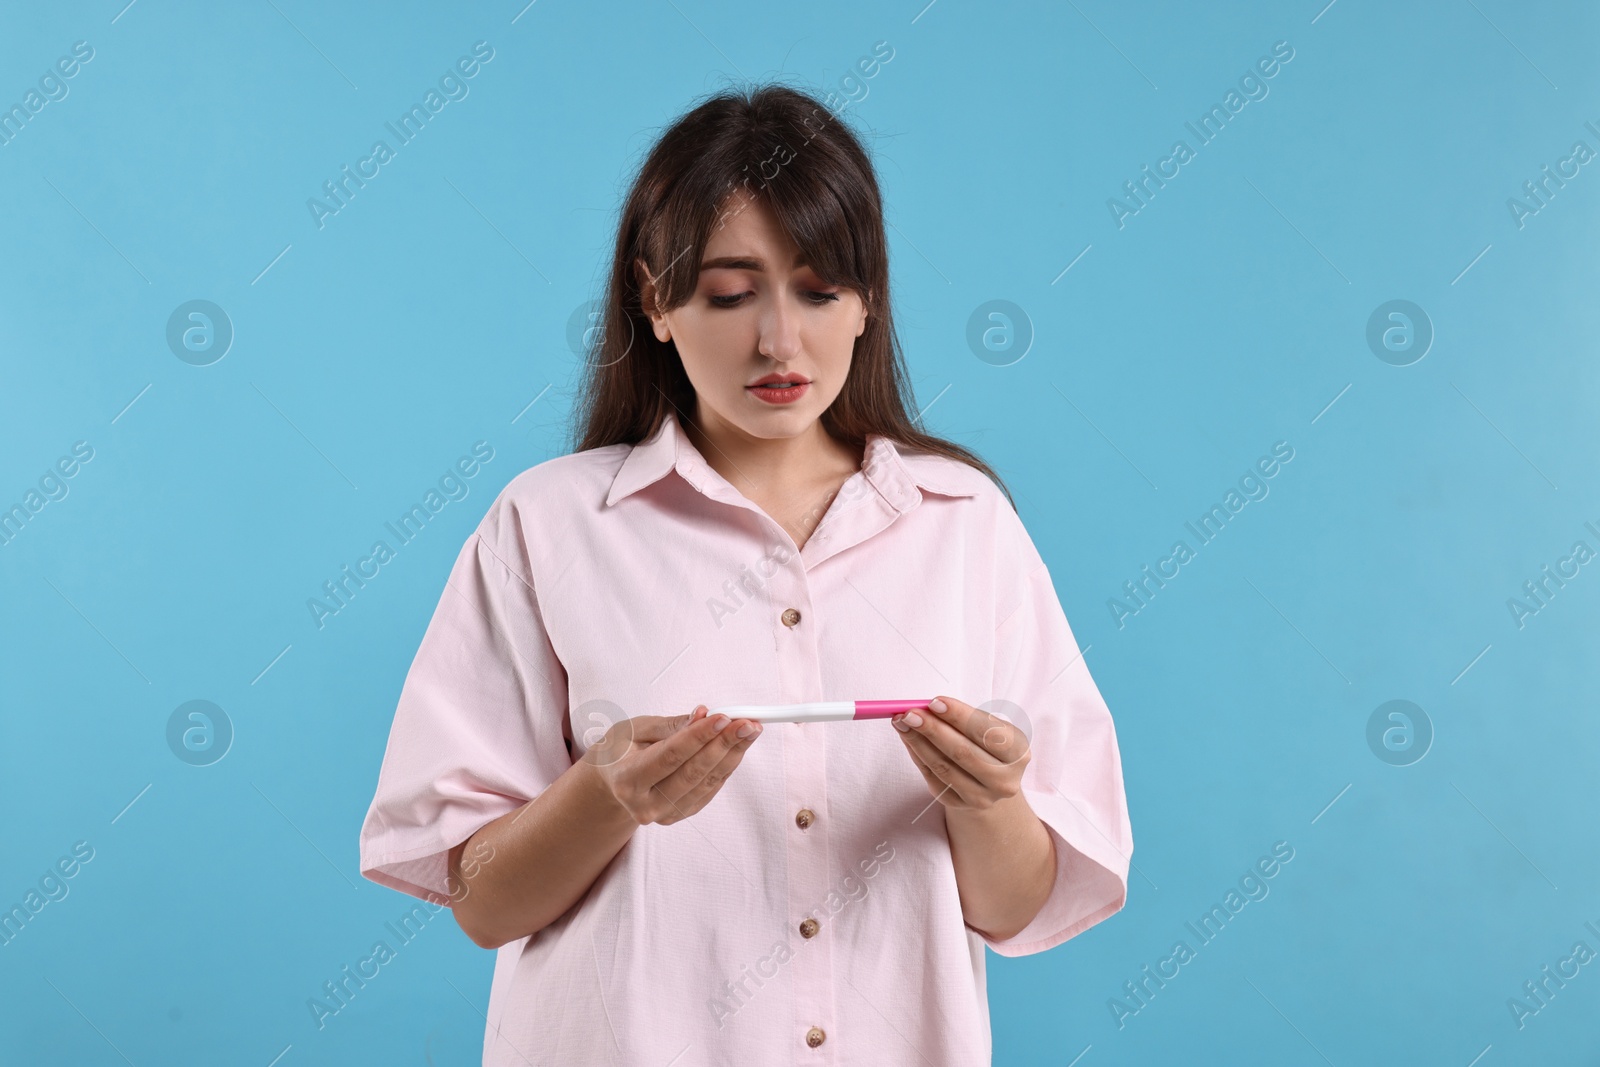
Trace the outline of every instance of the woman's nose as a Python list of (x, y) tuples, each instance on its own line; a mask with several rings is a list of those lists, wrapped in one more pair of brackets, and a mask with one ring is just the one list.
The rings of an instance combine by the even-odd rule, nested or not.
[(774, 300), (764, 311), (761, 317), (758, 350), (761, 354), (780, 361), (787, 361), (797, 357), (801, 352), (800, 334), (800, 320), (796, 309), (789, 306), (786, 293)]

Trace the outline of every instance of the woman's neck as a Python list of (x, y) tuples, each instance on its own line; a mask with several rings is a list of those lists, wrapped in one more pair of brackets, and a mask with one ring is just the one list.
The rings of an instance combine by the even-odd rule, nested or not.
[(709, 466), (789, 533), (797, 548), (802, 549), (844, 482), (862, 467), (864, 448), (853, 448), (829, 435), (818, 420), (802, 434), (781, 438), (757, 438), (725, 423), (716, 423), (711, 427), (685, 419), (684, 431)]
[(864, 450), (834, 439), (817, 420), (800, 434), (790, 437), (758, 438), (715, 417), (683, 420), (685, 433), (710, 467), (750, 499), (783, 497), (808, 493), (820, 483), (840, 482), (860, 468)]

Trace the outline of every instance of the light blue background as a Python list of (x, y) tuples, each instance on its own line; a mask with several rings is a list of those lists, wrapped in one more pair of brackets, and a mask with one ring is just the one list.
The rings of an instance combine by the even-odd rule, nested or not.
[[(0, 257), (0, 506), (10, 507), (79, 439), (96, 455), (1, 553), (0, 905), (10, 906), (81, 839), (96, 855), (0, 955), (0, 1057), (24, 1064), (476, 1064), (493, 961), (441, 915), (320, 1032), (305, 1004), (412, 902), (358, 876), (356, 842), (400, 686), (456, 552), (500, 487), (522, 469), (561, 453), (578, 360), (566, 343), (568, 317), (599, 290), (628, 173), (666, 122), (729, 78), (783, 76), (825, 94), (881, 39), (896, 52), (848, 110), (871, 140), (887, 199), (899, 325), (928, 425), (994, 461), (1012, 487), (1118, 725), (1136, 847), (1126, 910), (1050, 953), (989, 962), (997, 1064), (1591, 1063), (1600, 1047), (1600, 964), (1590, 964), (1519, 1030), (1506, 1003), (1600, 924), (1600, 864), (1594, 842), (1600, 565), (1590, 564), (1519, 630), (1505, 602), (1600, 523), (1595, 423), (1600, 162), (1588, 165), (1519, 229), (1505, 203), (1580, 140), (1600, 149), (1600, 11), (1585, 3), (1055, 4), (643, 2), (318, 5), (296, 0), (5, 5), (0, 102), (9, 107), (79, 39), (96, 55), (0, 154), (4, 255)], [(305, 603), (479, 439), (496, 458), (349, 606), (318, 631)], [(480, 39), (495, 58), (320, 231), (304, 203)], [(1106, 604), (1279, 440), (1296, 452), (1255, 501), (1120, 630)], [(1107, 1005), (1279, 840), (1296, 850), (1271, 887), (1119, 1030)], [(1121, 230), (1105, 205), (1280, 40), (1295, 58)], [(197, 697), (223, 706), (237, 733), (226, 759), (206, 768), (180, 763), (164, 740), (172, 709)], [(169, 314), (197, 297), (223, 306), (237, 331), (227, 357), (205, 368), (179, 361), (164, 341)], [(1423, 306), (1437, 334), (1420, 363), (1391, 367), (1366, 347), (1367, 316), (1391, 298)], [(1366, 744), (1368, 715), (1397, 697), (1422, 706), (1437, 735), (1420, 763), (1388, 766)], [(1023, 307), (1035, 336), (1024, 359), (995, 367), (966, 346), (967, 317), (991, 298)]]

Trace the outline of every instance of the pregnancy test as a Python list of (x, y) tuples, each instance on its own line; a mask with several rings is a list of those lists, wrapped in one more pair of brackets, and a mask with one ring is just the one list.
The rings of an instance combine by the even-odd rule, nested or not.
[(708, 708), (707, 718), (723, 713), (731, 719), (746, 719), (761, 722), (800, 723), (888, 718), (902, 712), (926, 708), (930, 698), (919, 700), (871, 700), (818, 702), (772, 705), (732, 705)]

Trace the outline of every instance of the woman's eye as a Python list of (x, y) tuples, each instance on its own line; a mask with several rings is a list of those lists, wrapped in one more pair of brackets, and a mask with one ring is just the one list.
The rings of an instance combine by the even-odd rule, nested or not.
[[(714, 294), (708, 296), (709, 303), (716, 307), (723, 308), (730, 308), (738, 305), (748, 293), (726, 295)], [(837, 292), (807, 291), (805, 294), (806, 300), (814, 305), (819, 306), (840, 300)]]

